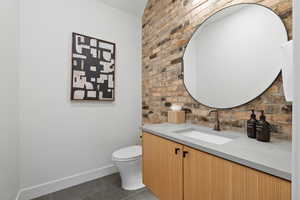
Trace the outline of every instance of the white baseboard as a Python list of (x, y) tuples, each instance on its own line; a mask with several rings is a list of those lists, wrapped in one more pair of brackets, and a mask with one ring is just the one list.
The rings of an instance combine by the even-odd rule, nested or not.
[(17, 196), (16, 200), (29, 200), (42, 196), (61, 190), (74, 186), (106, 176), (117, 172), (117, 168), (113, 165), (109, 165), (109, 166), (104, 167), (77, 174), (72, 176), (63, 178), (39, 185), (28, 188), (24, 188), (20, 190)]

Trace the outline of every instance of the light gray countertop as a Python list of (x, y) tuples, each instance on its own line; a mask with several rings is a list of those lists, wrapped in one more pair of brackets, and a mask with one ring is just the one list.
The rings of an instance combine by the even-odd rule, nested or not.
[[(258, 140), (248, 138), (246, 134), (227, 131), (216, 132), (209, 128), (188, 124), (174, 124), (165, 123), (161, 124), (150, 124), (142, 126), (142, 130), (144, 131), (170, 140), (214, 155), (240, 164), (278, 177), (287, 180), (291, 181), (292, 145), (290, 141), (276, 139), (272, 138), (270, 143), (265, 143), (257, 141)], [(231, 142), (221, 145), (209, 143), (199, 140), (188, 138), (181, 135), (178, 131), (186, 130), (192, 128), (202, 132), (215, 134), (221, 136), (234, 139)]]

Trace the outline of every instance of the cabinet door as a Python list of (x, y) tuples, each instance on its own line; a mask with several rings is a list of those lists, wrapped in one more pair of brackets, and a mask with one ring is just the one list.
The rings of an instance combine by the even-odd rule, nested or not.
[(247, 168), (229, 161), (213, 156), (212, 161), (212, 168), (211, 172), (212, 182), (211, 188), (212, 200), (245, 200), (246, 194), (246, 174)]
[(182, 154), (183, 146), (181, 145), (167, 140), (153, 135), (152, 134), (144, 133), (143, 136), (143, 181), (146, 186), (161, 200), (183, 200), (183, 167)]
[(193, 148), (184, 147), (184, 151), (188, 152), (187, 156), (184, 159), (184, 199), (187, 200), (245, 200), (246, 188), (246, 168), (241, 166), (225, 160), (197, 150), (191, 149)]
[(291, 200), (291, 183), (288, 181), (283, 180), (279, 178), (274, 177), (258, 171), (250, 169), (247, 169), (247, 196), (246, 200)]
[(211, 200), (211, 188), (212, 182), (211, 178), (212, 170), (212, 161), (213, 157), (210, 155), (184, 146), (184, 151), (189, 152), (184, 159), (184, 200)]

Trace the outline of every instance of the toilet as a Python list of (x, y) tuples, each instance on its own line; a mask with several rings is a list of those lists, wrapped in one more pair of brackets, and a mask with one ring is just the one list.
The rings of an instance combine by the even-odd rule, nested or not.
[(136, 190), (142, 188), (146, 186), (142, 183), (142, 147), (138, 145), (134, 146), (132, 146), (120, 149), (120, 150), (115, 151), (112, 155), (112, 159), (115, 164), (119, 170), (121, 178), (122, 184), (122, 188), (126, 190)]

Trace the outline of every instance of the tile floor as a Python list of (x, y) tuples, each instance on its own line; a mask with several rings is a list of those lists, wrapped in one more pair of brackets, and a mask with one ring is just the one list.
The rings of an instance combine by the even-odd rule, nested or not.
[(41, 197), (34, 199), (35, 200), (158, 200), (150, 191), (145, 188), (140, 190), (134, 191), (126, 191), (121, 188), (120, 184), (121, 180), (120, 179), (119, 174), (114, 174), (109, 176), (108, 176), (89, 182), (76, 186), (60, 191)]

